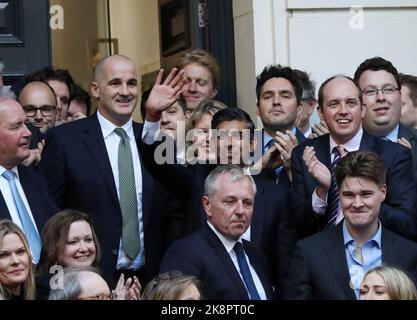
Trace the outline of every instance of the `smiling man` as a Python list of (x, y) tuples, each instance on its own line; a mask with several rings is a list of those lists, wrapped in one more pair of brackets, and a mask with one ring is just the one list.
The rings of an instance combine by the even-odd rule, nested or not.
[[(90, 213), (103, 253), (100, 264), (104, 277), (112, 286), (123, 272), (127, 278), (136, 275), (143, 285), (156, 274), (160, 257), (150, 256), (153, 252), (160, 256), (161, 237), (166, 236), (160, 226), (165, 224), (164, 219), (159, 212), (151, 213), (153, 189), (153, 180), (141, 163), (136, 141), (140, 139), (142, 126), (132, 121), (132, 114), (136, 106), (138, 97), (136, 67), (129, 58), (119, 55), (114, 55), (102, 59), (96, 67), (94, 80), (91, 85), (91, 93), (98, 101), (98, 111), (94, 115), (54, 128), (48, 133), (40, 169), (47, 179), (50, 191), (59, 209), (70, 208)], [(145, 233), (147, 227), (156, 229)], [(149, 266), (153, 263), (157, 265), (154, 270)], [(158, 226), (153, 225), (154, 218)]]
[(407, 93), (402, 88), (399, 74), (397, 70), (391, 62), (381, 57), (375, 57), (366, 60), (360, 64), (355, 73), (354, 79), (358, 83), (362, 93), (364, 106), (366, 111), (363, 123), (364, 129), (375, 136), (390, 140), (390, 141), (402, 144), (410, 148), (412, 153), (414, 179), (417, 183), (417, 136), (416, 132), (400, 122), (402, 110), (402, 92)]
[(192, 112), (203, 100), (212, 99), (217, 95), (219, 88), (220, 68), (217, 61), (211, 54), (204, 50), (200, 49), (197, 49), (185, 54), (177, 63), (177, 68), (184, 71), (186, 82), (181, 91), (187, 106), (186, 116), (188, 119)]
[(293, 152), (292, 160), (293, 189), (291, 202), (296, 224), (300, 238), (313, 234), (321, 230), (334, 226), (342, 220), (343, 216), (336, 187), (334, 171), (340, 159), (347, 153), (359, 150), (373, 151), (383, 159), (387, 169), (388, 190), (386, 199), (382, 206), (380, 220), (385, 227), (406, 237), (413, 238), (417, 235), (417, 224), (415, 195), (416, 191), (414, 180), (409, 173), (412, 169), (411, 155), (409, 149), (401, 145), (377, 138), (367, 133), (362, 127), (362, 120), (365, 114), (365, 110), (362, 106), (362, 96), (359, 89), (351, 78), (341, 75), (328, 78), (321, 86), (319, 92), (319, 116), (327, 123), (330, 133), (304, 143), (296, 147)]
[(286, 299), (301, 299), (354, 300), (359, 298), (359, 289), (364, 274), (373, 267), (385, 264), (396, 266), (411, 272), (415, 275), (417, 263), (417, 244), (385, 229), (379, 218), (383, 202), (387, 195), (386, 174), (384, 162), (373, 152), (356, 151), (350, 153), (341, 159), (335, 171), (335, 178), (340, 197), (344, 220), (336, 227), (298, 242), (290, 269), (290, 277), (285, 295)]

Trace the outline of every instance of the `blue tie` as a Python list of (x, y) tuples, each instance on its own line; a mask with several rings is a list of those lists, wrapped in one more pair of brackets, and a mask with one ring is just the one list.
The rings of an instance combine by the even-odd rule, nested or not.
[(238, 262), (239, 267), (248, 291), (251, 300), (261, 300), (258, 292), (254, 283), (249, 267), (248, 263), (247, 263), (242, 243), (238, 242), (237, 241), (234, 247), (235, 248), (233, 248), (236, 254)]
[(12, 170), (6, 170), (2, 175), (9, 183), (10, 188), (12, 193), (14, 202), (20, 218), (23, 228), (24, 232), (28, 239), (33, 257), (36, 263), (39, 261), (41, 248), (41, 241), (38, 233), (31, 219), (17, 188), (15, 181), (16, 175)]
[(327, 228), (335, 224), (338, 214), (339, 203), (339, 199), (336, 181), (335, 172), (337, 165), (340, 161), (341, 157), (340, 151), (338, 146), (335, 146), (332, 151), (335, 156), (331, 164), (331, 184), (330, 188), (328, 192), (328, 200), (329, 212), (328, 221), (325, 228)]

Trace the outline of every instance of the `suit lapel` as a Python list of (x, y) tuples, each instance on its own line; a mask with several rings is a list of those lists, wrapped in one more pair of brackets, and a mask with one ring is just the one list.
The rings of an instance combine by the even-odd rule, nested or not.
[(0, 219), (11, 219), (11, 217), (5, 201), (2, 193), (0, 193)]
[(215, 233), (209, 227), (206, 222), (202, 227), (202, 231), (205, 235), (209, 243), (213, 248), (216, 255), (224, 266), (227, 273), (232, 280), (232, 282), (235, 286), (240, 295), (240, 299), (248, 300), (249, 298), (248, 294), (239, 273), (229, 255), (222, 243)]
[(261, 282), (265, 292), (268, 300), (271, 299), (270, 292), (270, 285), (268, 281), (267, 277), (265, 273), (264, 267), (261, 260), (257, 258), (256, 254), (251, 250), (253, 250), (250, 246), (247, 241), (243, 240), (243, 246), (251, 264), (255, 270)]
[(329, 239), (326, 243), (326, 248), (325, 250), (328, 261), (335, 276), (339, 283), (340, 287), (344, 290), (346, 295), (352, 300), (356, 300), (356, 296), (354, 292), (350, 287), (350, 276), (347, 263), (342, 228), (343, 224), (342, 222), (332, 229), (328, 231), (328, 235)]
[(377, 139), (377, 138), (369, 134), (365, 131), (363, 131), (363, 134), (360, 145), (360, 150), (367, 151), (373, 151), (375, 147), (375, 139)]
[(133, 128), (137, 146), (137, 151), (139, 155), (140, 164), (141, 168), (142, 180), (142, 211), (143, 227), (146, 231), (146, 229), (149, 219), (151, 212), (152, 201), (154, 186), (154, 181), (146, 167), (141, 159), (141, 155), (140, 150), (138, 146), (138, 143), (141, 138), (142, 132), (143, 127), (139, 124), (133, 121)]
[(256, 247), (260, 247), (262, 239), (262, 229), (264, 221), (264, 217), (267, 212), (266, 204), (267, 202), (264, 198), (264, 184), (260, 180), (262, 175), (253, 176), (257, 187), (257, 192), (255, 196), (253, 215), (252, 219), (251, 228), (251, 241)]
[(326, 167), (330, 168), (331, 161), (330, 156), (330, 135), (325, 135), (321, 138), (318, 138), (317, 145), (315, 148), (316, 155), (319, 161), (323, 163)]
[(398, 265), (399, 260), (400, 262), (400, 258), (398, 255), (398, 250), (395, 250), (395, 240), (386, 229), (382, 228), (381, 240), (382, 244), (381, 243), (382, 249), (382, 262), (385, 264), (394, 265)]
[(91, 156), (100, 172), (111, 197), (117, 207), (120, 208), (116, 190), (114, 178), (110, 162), (101, 129), (97, 116), (97, 114), (95, 114), (89, 117), (84, 130), (84, 142)]

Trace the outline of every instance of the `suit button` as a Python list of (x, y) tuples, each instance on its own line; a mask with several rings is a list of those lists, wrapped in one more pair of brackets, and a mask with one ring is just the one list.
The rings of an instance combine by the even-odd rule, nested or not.
[(112, 252), (113, 255), (116, 256), (118, 255), (118, 250), (117, 249), (113, 249)]

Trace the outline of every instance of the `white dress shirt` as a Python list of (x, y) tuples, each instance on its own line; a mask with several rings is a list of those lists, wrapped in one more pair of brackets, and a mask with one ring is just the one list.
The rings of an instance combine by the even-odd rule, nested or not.
[[(238, 272), (247, 291), (246, 285), (241, 272), (239, 266), (236, 254), (233, 248), (236, 242), (242, 242), (241, 238), (237, 241), (231, 240), (227, 238), (220, 233), (215, 228), (211, 223), (207, 221), (209, 226), (218, 237), (222, 243), (229, 255), (234, 265)], [(245, 251), (245, 257), (249, 267), (255, 285), (261, 300), (267, 300), (266, 293), (260, 280), (255, 270), (251, 264)]]
[[(118, 251), (117, 269), (127, 269), (136, 270), (140, 268), (145, 264), (144, 247), (143, 219), (142, 208), (142, 175), (140, 161), (136, 141), (133, 130), (132, 119), (120, 128), (125, 130), (128, 136), (132, 153), (132, 157), (134, 168), (135, 181), (137, 201), (138, 216), (140, 236), (140, 241), (141, 247), (138, 255), (133, 262), (124, 252), (122, 245), (122, 237), (120, 240), (119, 253)], [(122, 139), (113, 131), (118, 127), (102, 116), (98, 110), (97, 115), (99, 121), (109, 158), (117, 192), (118, 197), (120, 198), (119, 176), (118, 163), (118, 151), (120, 139)]]

